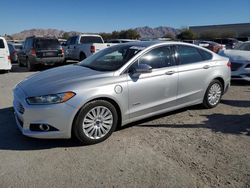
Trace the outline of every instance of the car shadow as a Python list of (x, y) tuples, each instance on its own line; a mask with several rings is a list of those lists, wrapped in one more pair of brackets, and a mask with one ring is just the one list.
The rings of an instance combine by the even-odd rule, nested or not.
[[(194, 106), (192, 107), (186, 108), (167, 113), (149, 118), (129, 124), (118, 129), (117, 131), (121, 131), (128, 128), (133, 126), (140, 127), (170, 128), (199, 128), (210, 129), (214, 132), (218, 132), (227, 134), (242, 135), (240, 134), (250, 136), (250, 124), (249, 122), (250, 118), (250, 114), (238, 115), (213, 114), (209, 115), (202, 115), (207, 119), (199, 124), (152, 124), (150, 121), (167, 116), (174, 114), (181, 113), (187, 110), (199, 110), (203, 109), (199, 106)], [(82, 147), (83, 145), (77, 141), (73, 139), (50, 140), (46, 139), (36, 139), (23, 136), (17, 128), (13, 112), (13, 107), (8, 108), (0, 109), (0, 150), (40, 150), (54, 148)]]
[(16, 125), (13, 109), (11, 106), (10, 108), (0, 109), (0, 150), (40, 150), (45, 149), (63, 147), (61, 148), (68, 147), (74, 147), (83, 146), (78, 142), (73, 139), (47, 140), (49, 139), (35, 139), (24, 136), (23, 136), (19, 130)]
[(223, 100), (225, 99), (221, 100), (221, 104), (222, 103), (226, 105), (237, 107), (242, 107), (246, 108), (250, 107), (250, 100), (246, 101), (248, 100)]
[(250, 114), (236, 115), (215, 114), (210, 114), (212, 115), (203, 115), (208, 119), (204, 121), (200, 124), (155, 124), (145, 123), (141, 125), (137, 125), (135, 126), (142, 127), (153, 127), (158, 128), (156, 127), (169, 128), (203, 128), (210, 129), (214, 132), (225, 133), (223, 134), (245, 135), (250, 136), (250, 124), (249, 122), (250, 118)]
[(231, 85), (236, 86), (249, 86), (250, 85), (250, 81), (240, 80), (231, 80)]

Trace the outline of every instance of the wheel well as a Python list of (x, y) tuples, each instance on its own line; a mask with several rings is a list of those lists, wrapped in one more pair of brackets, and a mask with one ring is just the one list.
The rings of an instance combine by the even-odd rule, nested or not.
[(224, 78), (218, 77), (213, 80), (217, 80), (222, 84), (223, 92), (224, 92), (225, 87), (225, 83), (223, 79)]
[(118, 104), (112, 99), (105, 97), (99, 97), (101, 98), (97, 98), (90, 100), (92, 101), (89, 101), (82, 106), (78, 111), (75, 116), (71, 127), (71, 138), (73, 135), (73, 126), (75, 122), (77, 117), (84, 105), (90, 102), (97, 100), (104, 100), (109, 102), (116, 108), (118, 117), (118, 124), (117, 128), (119, 128), (120, 125), (121, 127), (122, 118), (121, 114), (121, 110)]
[(80, 59), (81, 55), (82, 55), (86, 57), (86, 54), (85, 53), (81, 51), (79, 57)]

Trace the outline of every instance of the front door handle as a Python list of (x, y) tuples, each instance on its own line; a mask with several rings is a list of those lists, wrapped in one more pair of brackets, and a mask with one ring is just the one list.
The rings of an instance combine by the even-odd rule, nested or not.
[(208, 65), (206, 65), (202, 68), (205, 69), (209, 69), (211, 67)]
[(172, 75), (176, 72), (174, 71), (168, 71), (164, 74), (168, 75)]

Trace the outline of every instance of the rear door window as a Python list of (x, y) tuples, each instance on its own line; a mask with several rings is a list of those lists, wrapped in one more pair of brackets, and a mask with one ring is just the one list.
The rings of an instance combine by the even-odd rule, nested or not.
[(194, 47), (190, 46), (179, 45), (177, 48), (179, 60), (180, 64), (183, 65), (188, 64), (195, 63), (203, 61), (203, 58), (198, 49)]
[(203, 60), (211, 60), (213, 56), (212, 55), (212, 54), (204, 50), (200, 49), (199, 50), (199, 51), (203, 58)]
[(6, 48), (5, 47), (4, 42), (1, 38), (0, 40), (0, 49)]
[(146, 64), (150, 66), (154, 69), (164, 68), (165, 67), (169, 67), (175, 65), (174, 63), (172, 50), (171, 49), (169, 46), (163, 46), (165, 47), (160, 47), (152, 50), (143, 55), (139, 60), (139, 64)]

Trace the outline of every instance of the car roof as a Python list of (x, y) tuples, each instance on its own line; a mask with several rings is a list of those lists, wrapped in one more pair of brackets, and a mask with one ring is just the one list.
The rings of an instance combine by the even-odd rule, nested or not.
[(198, 47), (198, 46), (191, 44), (183, 42), (175, 41), (134, 41), (136, 42), (131, 42), (127, 43), (117, 44), (118, 45), (125, 45), (123, 46), (130, 45), (139, 46), (147, 48), (147, 47), (161, 45), (163, 44), (170, 45), (172, 44), (173, 46), (174, 44), (177, 45), (179, 44), (193, 46)]

